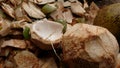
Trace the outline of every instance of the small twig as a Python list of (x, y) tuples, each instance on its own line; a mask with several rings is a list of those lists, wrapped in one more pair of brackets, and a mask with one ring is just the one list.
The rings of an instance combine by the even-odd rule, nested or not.
[(52, 42), (51, 41), (51, 45), (54, 52), (58, 59), (61, 61), (61, 59), (59, 55), (57, 53), (54, 47)]

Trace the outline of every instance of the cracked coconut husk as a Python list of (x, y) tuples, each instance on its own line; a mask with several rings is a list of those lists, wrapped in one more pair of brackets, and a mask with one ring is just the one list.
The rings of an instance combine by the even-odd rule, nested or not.
[[(75, 24), (72, 28), (67, 31), (66, 32), (63, 36), (62, 43), (63, 55), (64, 61), (68, 62), (69, 67), (73, 68), (75, 67), (79, 67), (83, 66), (83, 68), (85, 67), (86, 68), (86, 63), (87, 64), (89, 64), (87, 67), (88, 68), (90, 67), (88, 66), (90, 65), (93, 68), (96, 68), (96, 65), (98, 65), (97, 68), (103, 68), (105, 67), (110, 68), (114, 68), (116, 63), (117, 55), (118, 55), (119, 47), (117, 41), (113, 35), (106, 29), (101, 27), (85, 24), (78, 23), (80, 24)], [(84, 64), (85, 61), (85, 66)], [(82, 64), (80, 65), (77, 64)], [(83, 59), (83, 63), (82, 61)], [(94, 64), (95, 62), (96, 64)], [(95, 65), (95, 67), (93, 66)], [(112, 65), (109, 65), (110, 64)]]

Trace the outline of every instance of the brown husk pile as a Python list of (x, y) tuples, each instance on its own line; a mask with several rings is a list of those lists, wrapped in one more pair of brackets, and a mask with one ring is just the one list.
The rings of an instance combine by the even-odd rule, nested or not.
[[(0, 0), (0, 68), (65, 68), (102, 68), (106, 66), (106, 64), (108, 68), (112, 68), (115, 67), (116, 61), (116, 57), (118, 53), (118, 43), (117, 43), (115, 38), (114, 37), (108, 30), (104, 28), (91, 25), (93, 23), (94, 19), (97, 14), (99, 7), (93, 2), (88, 5), (88, 2), (84, 0), (83, 4), (80, 1), (76, 0), (66, 0), (68, 1), (60, 0), (56, 0), (58, 1), (52, 0)], [(23, 35), (23, 30), (25, 29), (25, 25), (31, 29), (31, 25), (35, 23), (35, 21), (44, 19), (45, 18), (50, 21), (55, 21), (59, 19), (65, 20), (67, 24), (67, 28), (65, 33), (63, 34), (63, 38), (58, 42), (54, 44), (55, 43), (47, 44), (43, 42), (45, 41), (41, 41), (35, 38), (34, 40), (32, 37), (25, 39)], [(105, 34), (106, 36), (109, 35), (112, 40), (113, 38), (113, 40), (108, 48), (106, 47), (106, 52), (102, 52), (101, 54), (97, 54), (97, 55), (99, 57), (95, 58), (89, 54), (95, 54), (98, 52), (94, 53), (92, 51), (88, 52), (90, 50), (84, 50), (87, 46), (87, 44), (90, 44), (88, 47), (90, 47), (94, 49), (90, 43), (90, 41), (97, 40), (97, 42), (99, 42), (98, 38)], [(56, 8), (53, 12), (47, 13), (42, 12), (42, 7), (47, 4), (51, 4), (55, 6)], [(104, 46), (101, 48), (102, 43), (100, 46), (98, 44), (98, 50), (99, 48), (104, 49)], [(98, 33), (94, 33), (94, 29), (98, 30)], [(79, 48), (79, 44), (82, 48), (83, 45), (83, 49), (80, 49)], [(107, 46), (105, 42), (99, 41), (101, 42)], [(78, 34), (81, 33), (82, 37)], [(91, 27), (90, 31), (89, 31), (90, 26)], [(82, 33), (79, 31), (83, 31), (83, 33)], [(77, 31), (76, 29), (78, 29), (78, 33)], [(32, 35), (31, 33), (28, 34)], [(99, 38), (102, 40), (104, 39)], [(105, 37), (108, 38), (110, 38), (109, 37)], [(109, 39), (108, 42), (110, 42)], [(113, 44), (113, 46), (110, 45)], [(111, 48), (113, 49), (109, 49), (109, 48)], [(86, 24), (91, 24), (89, 25)], [(103, 28), (103, 33), (102, 31)], [(71, 42), (72, 39), (72, 44)], [(74, 46), (72, 45), (75, 44)], [(113, 52), (110, 51), (115, 51)]]

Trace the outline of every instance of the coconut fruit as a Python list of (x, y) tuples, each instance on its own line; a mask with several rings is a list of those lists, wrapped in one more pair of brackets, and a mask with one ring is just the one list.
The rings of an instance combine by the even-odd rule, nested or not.
[(99, 11), (97, 16), (96, 17), (94, 21), (94, 25), (101, 26), (107, 28), (119, 41), (120, 39), (120, 3), (116, 3), (118, 4), (113, 4), (109, 6), (105, 7)]
[(62, 41), (63, 57), (63, 61), (65, 61), (65, 63), (69, 66), (67, 67), (74, 68), (82, 68), (80, 67), (85, 68), (115, 68), (116, 59), (118, 54), (119, 49), (117, 41), (115, 37), (106, 29), (102, 27), (95, 26), (81, 23), (77, 23), (79, 24), (75, 24), (71, 29), (67, 30), (63, 36)]
[(63, 26), (63, 25), (59, 23), (52, 21), (50, 21), (46, 19), (43, 20), (35, 21), (32, 26), (31, 31), (31, 35), (32, 41), (42, 49), (49, 50), (47, 49), (52, 49), (51, 44), (54, 44), (54, 47), (57, 47), (57, 45), (61, 40), (63, 33), (62, 34)]

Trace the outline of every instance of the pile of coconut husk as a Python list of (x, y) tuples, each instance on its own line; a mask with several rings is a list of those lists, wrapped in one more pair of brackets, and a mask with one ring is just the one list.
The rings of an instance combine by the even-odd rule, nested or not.
[(116, 38), (105, 28), (97, 26), (92, 25), (95, 17), (96, 16), (98, 11), (99, 11), (99, 7), (93, 2), (91, 2), (89, 6), (86, 0), (82, 2), (77, 0), (46, 0), (0, 0), (0, 68), (114, 68), (119, 66), (119, 62), (117, 61), (119, 48)]

